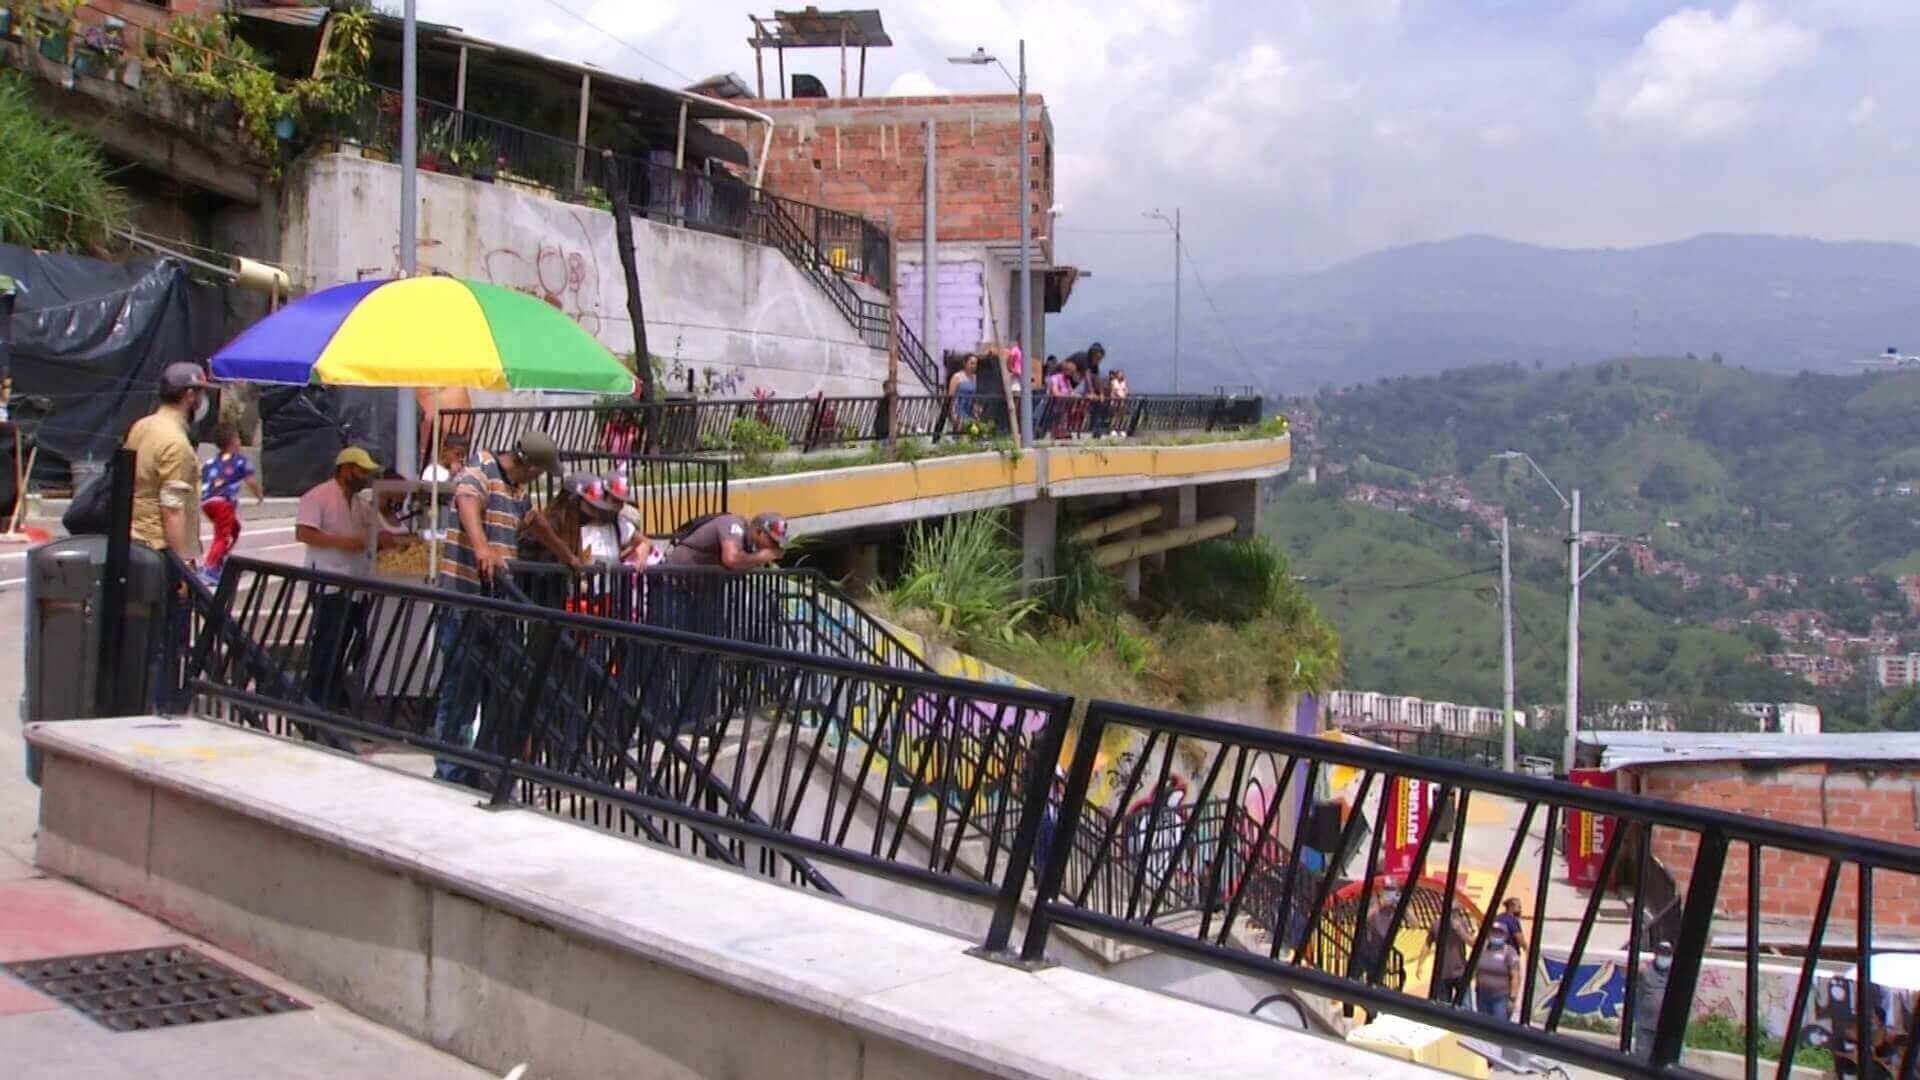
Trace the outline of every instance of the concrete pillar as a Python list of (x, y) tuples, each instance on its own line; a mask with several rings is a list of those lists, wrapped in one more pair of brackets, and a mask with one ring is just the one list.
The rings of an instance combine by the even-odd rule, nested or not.
[(843, 586), (850, 595), (861, 596), (868, 594), (876, 583), (880, 582), (880, 548), (878, 544), (868, 543), (853, 546), (846, 552), (844, 568), (845, 579)]
[(1039, 583), (1054, 576), (1059, 510), (1058, 501), (1045, 497), (1038, 497), (1018, 507), (1016, 525), (1022, 547), (1022, 594), (1029, 595), (1039, 587)]
[(1197, 509), (1201, 517), (1232, 515), (1236, 520), (1236, 529), (1232, 535), (1234, 539), (1251, 539), (1258, 534), (1261, 505), (1260, 481), (1249, 479), (1209, 485), (1199, 489), (1196, 498)]
[[(1124, 594), (1129, 601), (1138, 601), (1141, 593), (1141, 559), (1132, 559), (1117, 568), (1122, 584)], [(1130, 539), (1139, 537), (1144, 529), (1136, 525), (1120, 532), (1114, 539)]]
[[(1159, 489), (1152, 494), (1164, 509), (1157, 526), (1160, 530), (1191, 526), (1199, 520), (1196, 485), (1183, 485), (1178, 487)], [(1164, 570), (1167, 556), (1163, 552), (1145, 556), (1151, 565), (1159, 570)]]

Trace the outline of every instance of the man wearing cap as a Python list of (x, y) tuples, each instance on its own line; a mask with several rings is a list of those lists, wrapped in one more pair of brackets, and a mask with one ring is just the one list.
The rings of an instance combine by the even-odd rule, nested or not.
[[(297, 508), (295, 539), (306, 547), (309, 568), (352, 577), (370, 577), (374, 571), (368, 540), (383, 549), (407, 540), (377, 529), (377, 518), (369, 500), (360, 497), (369, 487), (380, 466), (365, 449), (352, 445), (337, 453), (332, 476), (301, 495)], [(356, 629), (364, 623), (366, 602), (339, 587), (316, 585), (313, 589), (313, 617), (307, 694), (317, 705), (334, 705), (346, 700), (336, 678)]]
[(721, 567), (731, 571), (742, 572), (767, 566), (779, 560), (788, 535), (788, 525), (783, 515), (771, 510), (754, 515), (750, 522), (735, 514), (718, 514), (699, 525), (674, 547), (667, 559), (668, 566), (699, 567)]
[(170, 551), (196, 567), (200, 551), (199, 463), (189, 430), (208, 406), (208, 384), (200, 365), (190, 362), (168, 364), (161, 374), (158, 407), (130, 428), (123, 446), (136, 454), (131, 539), (157, 550)]
[[(556, 534), (543, 515), (533, 507), (528, 485), (540, 474), (559, 475), (560, 461), (557, 446), (546, 433), (530, 430), (521, 434), (512, 450), (493, 454), (482, 452), (458, 473), (453, 484), (458, 523), (446, 539), (440, 577), (442, 586), (462, 593), (477, 593), (504, 570), (518, 547), (521, 531), (526, 530), (564, 564), (577, 569), (583, 562)], [(467, 612), (451, 607), (440, 621), (437, 638), (444, 673), (435, 711), (434, 735), (442, 741), (472, 746), (483, 741), (480, 729), (468, 734), (482, 695), (482, 665), (490, 651), (485, 620), (475, 620), (475, 632), (462, 634)], [(470, 786), (482, 786), (483, 777), (459, 762), (443, 759), (436, 763), (436, 777)]]

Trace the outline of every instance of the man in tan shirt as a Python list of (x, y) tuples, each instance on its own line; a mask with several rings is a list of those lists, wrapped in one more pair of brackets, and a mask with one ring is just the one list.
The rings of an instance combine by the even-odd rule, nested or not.
[(200, 366), (188, 361), (168, 365), (161, 374), (160, 405), (130, 428), (124, 446), (136, 453), (131, 535), (134, 540), (157, 550), (170, 550), (197, 568), (200, 551), (199, 461), (189, 433), (190, 426), (208, 401), (208, 384)]

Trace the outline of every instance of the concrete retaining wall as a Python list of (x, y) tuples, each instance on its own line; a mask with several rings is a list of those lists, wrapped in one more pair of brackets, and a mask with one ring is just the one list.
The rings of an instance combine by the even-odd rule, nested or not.
[(1412, 1077), (1431, 1073), (1356, 1049), (1060, 968), (1031, 973), (966, 956), (969, 942), (529, 811), (486, 813), (469, 792), (294, 743), (197, 720), (132, 719), (32, 725), (26, 736), (46, 757), (38, 858), (43, 867), (116, 897), (411, 1035), (493, 1070), (528, 1061), (540, 1077), (863, 1077), (1251, 1075), (1283, 1061), (1306, 1075)]
[[(785, 398), (811, 394), (878, 395), (886, 377), (886, 351), (867, 346), (828, 299), (777, 250), (741, 240), (639, 219), (634, 240), (651, 352), (668, 360), (667, 384), (683, 391), (689, 370), (703, 396), (744, 396), (761, 387)], [(435, 270), (537, 294), (574, 318), (608, 348), (620, 354), (634, 351), (612, 214), (509, 187), (434, 173), (419, 174), (419, 263), (422, 273)], [(295, 287), (308, 288), (398, 274), (398, 255), (391, 224), (400, 197), (399, 167), (341, 153), (313, 158), (287, 178), (282, 250), (286, 263), (302, 270)]]

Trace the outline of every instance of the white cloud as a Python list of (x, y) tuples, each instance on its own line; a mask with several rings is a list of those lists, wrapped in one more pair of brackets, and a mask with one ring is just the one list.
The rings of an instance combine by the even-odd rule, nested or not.
[(895, 97), (906, 96), (929, 96), (945, 94), (951, 92), (937, 83), (923, 71), (916, 70), (904, 72), (895, 77), (883, 92), (883, 96)]
[(1849, 125), (1858, 128), (1870, 125), (1873, 121), (1878, 108), (1877, 100), (1872, 96), (1863, 96), (1849, 111), (1847, 115), (1847, 121)]
[(1625, 64), (1601, 79), (1590, 109), (1590, 118), (1602, 125), (1617, 125), (1685, 139), (1715, 139), (1739, 133), (1750, 123), (1757, 103), (1770, 83), (1785, 72), (1811, 63), (1818, 48), (1819, 34), (1776, 14), (1758, 0), (1741, 0), (1723, 17), (1704, 9), (1688, 8), (1667, 16), (1646, 33), (1637, 51)]

